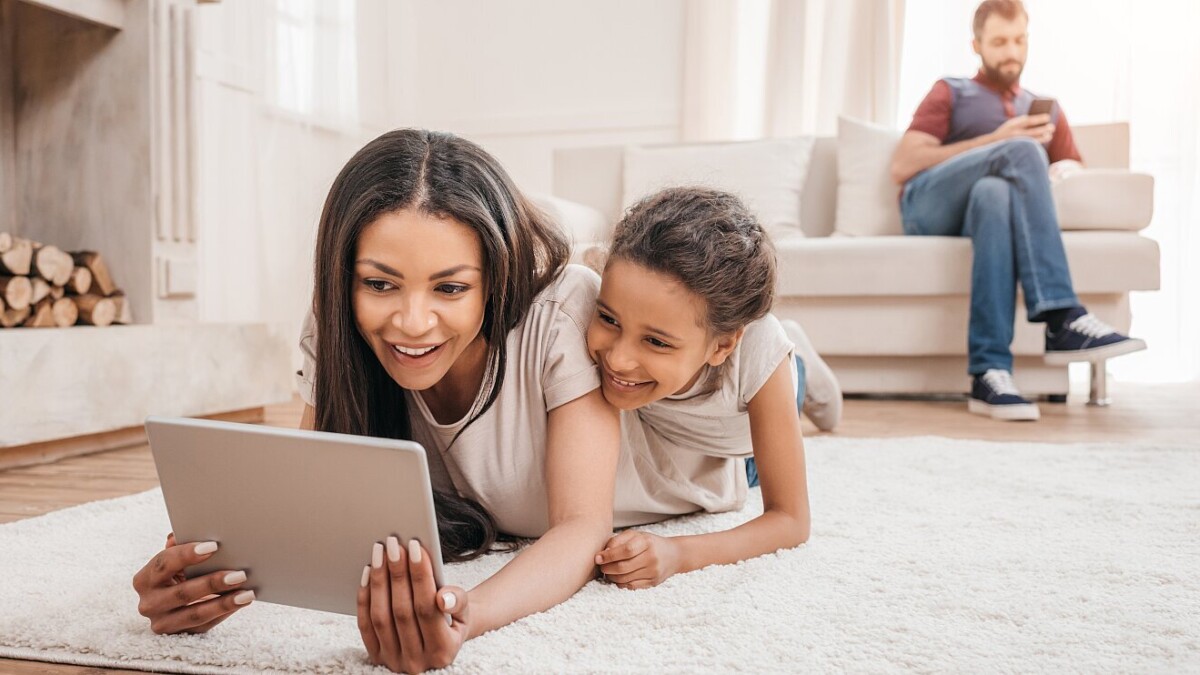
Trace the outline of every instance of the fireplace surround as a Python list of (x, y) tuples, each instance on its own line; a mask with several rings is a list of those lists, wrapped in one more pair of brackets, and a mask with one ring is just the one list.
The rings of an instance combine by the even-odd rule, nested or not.
[(201, 266), (197, 212), (194, 83), (194, 2), (182, 0), (0, 0), (0, 230), (69, 250), (99, 250), (127, 298), (133, 324), (103, 328), (19, 328), (0, 331), (0, 465), (14, 449), (61, 440), (137, 429), (148, 414), (202, 416), (253, 410), (290, 398), (290, 338), (268, 324), (201, 322), (197, 279)]

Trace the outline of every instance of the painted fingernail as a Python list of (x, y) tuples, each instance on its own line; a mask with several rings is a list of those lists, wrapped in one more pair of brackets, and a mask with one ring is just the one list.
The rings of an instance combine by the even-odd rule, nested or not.
[(383, 556), (383, 545), (377, 542), (373, 545), (371, 566), (375, 568), (379, 568), (382, 566)]
[(361, 587), (365, 588), (368, 584), (371, 567), (369, 566), (364, 566), (364, 567), (360, 583)]
[(409, 555), (413, 563), (421, 563), (421, 550), (419, 542), (415, 539), (411, 539), (408, 545)]
[(255, 594), (253, 590), (247, 590), (241, 592), (234, 596), (234, 603), (237, 605), (246, 605), (252, 602), (255, 598)]
[(197, 544), (194, 548), (194, 553), (198, 555), (205, 555), (213, 553), (218, 549), (218, 544), (215, 542), (209, 541)]
[(387, 547), (387, 553), (388, 557), (391, 562), (398, 562), (400, 558), (400, 545), (397, 537), (393, 536), (389, 536), (386, 541)]
[(227, 574), (223, 579), (224, 584), (230, 586), (242, 583), (248, 578), (244, 571), (235, 571)]
[(456, 605), (457, 601), (455, 593), (450, 592), (446, 592), (442, 595), (443, 599), (444, 609), (448, 611), (454, 609)]

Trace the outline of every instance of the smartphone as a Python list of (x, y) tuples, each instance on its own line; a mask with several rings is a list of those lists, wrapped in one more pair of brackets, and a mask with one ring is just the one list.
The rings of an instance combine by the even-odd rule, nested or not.
[(1056, 103), (1055, 99), (1051, 98), (1037, 98), (1032, 101), (1027, 115), (1051, 114)]

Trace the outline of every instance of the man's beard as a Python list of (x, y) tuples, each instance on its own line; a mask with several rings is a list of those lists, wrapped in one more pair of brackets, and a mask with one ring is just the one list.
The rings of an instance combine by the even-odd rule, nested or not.
[[(984, 62), (983, 67), (985, 75), (990, 81), (1007, 87), (1012, 85), (1018, 81), (1023, 71), (1023, 64), (1016, 61), (1010, 60), (993, 67)], [(1014, 74), (1007, 74), (1000, 68), (1010, 63), (1015, 63), (1019, 66)]]

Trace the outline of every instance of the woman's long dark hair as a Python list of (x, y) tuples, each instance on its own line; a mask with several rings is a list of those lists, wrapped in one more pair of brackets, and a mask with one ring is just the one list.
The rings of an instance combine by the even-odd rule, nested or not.
[[(554, 223), (529, 203), (497, 161), (477, 145), (448, 133), (403, 129), (382, 134), (355, 154), (334, 180), (321, 215), (315, 257), (314, 310), (317, 328), (315, 382), (316, 429), (325, 431), (403, 439), (412, 438), (404, 390), (391, 378), (357, 329), (352, 300), (356, 247), (362, 231), (382, 215), (411, 207), (434, 217), (451, 218), (474, 229), (483, 249), (485, 310), (481, 333), (488, 346), (487, 371), (482, 386), (484, 404), (474, 407), (468, 425), (485, 413), (496, 400), (506, 372), (506, 337), (523, 320), (535, 296), (560, 274), (569, 257), (569, 244)], [(492, 549), (499, 535), (494, 521), (478, 502), (453, 493), (434, 491), (443, 558), (452, 562), (472, 559)]]

